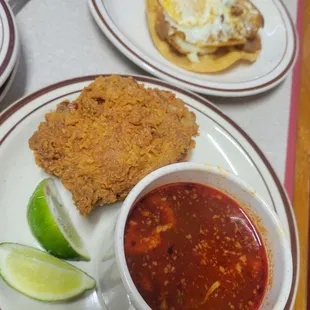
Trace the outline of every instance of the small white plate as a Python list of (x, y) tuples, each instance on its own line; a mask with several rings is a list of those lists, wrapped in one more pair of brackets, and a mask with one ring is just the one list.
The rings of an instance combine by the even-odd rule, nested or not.
[[(257, 192), (278, 215), (289, 238), (293, 260), (293, 281), (288, 302), (285, 310), (293, 307), (299, 275), (299, 247), (297, 229), (292, 207), (278, 178), (266, 158), (255, 144), (242, 129), (206, 99), (159, 80), (147, 77), (138, 76), (134, 78), (148, 87), (170, 90), (185, 101), (187, 105), (196, 115), (200, 134), (196, 139), (196, 146), (192, 153), (190, 162), (216, 165), (230, 171), (239, 176), (254, 188)], [(96, 76), (87, 76), (61, 82), (42, 89), (18, 101), (0, 114), (0, 212), (0, 242), (9, 241), (39, 247), (28, 226), (26, 217), (27, 203), (35, 187), (46, 175), (35, 163), (33, 154), (29, 148), (28, 141), (48, 111), (54, 109), (58, 103), (65, 99), (74, 100), (80, 93), (82, 89), (93, 81)], [(128, 301), (117, 272), (116, 268), (110, 268), (114, 263), (113, 259), (103, 263), (103, 256), (107, 258), (113, 235), (113, 224), (122, 204), (117, 203), (107, 207), (97, 208), (87, 218), (80, 216), (73, 204), (70, 193), (58, 182), (59, 189), (72, 220), (78, 229), (88, 248), (91, 258), (91, 262), (75, 262), (73, 263), (97, 279), (97, 290), (71, 302), (54, 304), (44, 303), (29, 299), (10, 288), (0, 279), (0, 310), (44, 310), (48, 309), (67, 310), (95, 310), (99, 309), (120, 310), (128, 310)]]
[(0, 0), (0, 86), (2, 86), (8, 78), (12, 72), (17, 60), (19, 43), (18, 42), (18, 36), (17, 29), (14, 16), (9, 6), (5, 0)]
[(201, 74), (188, 71), (177, 66), (168, 61), (158, 52), (151, 39), (148, 28), (145, 9), (145, 0), (89, 0), (89, 6), (93, 16), (99, 27), (116, 47), (132, 61), (143, 69), (156, 76), (184, 88), (201, 93), (218, 96), (246, 96), (263, 92), (277, 85), (287, 76), (295, 62), (298, 52), (297, 34), (290, 16), (284, 4), (279, 0), (251, 0), (264, 15), (265, 25), (261, 31), (262, 43), (263, 47), (260, 55), (256, 62), (252, 64), (239, 63), (228, 70), (214, 74)]

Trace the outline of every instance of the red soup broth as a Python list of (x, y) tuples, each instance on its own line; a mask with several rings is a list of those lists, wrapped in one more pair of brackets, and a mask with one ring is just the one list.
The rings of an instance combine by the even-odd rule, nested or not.
[(268, 269), (266, 253), (262, 240), (255, 226), (238, 203), (226, 195), (213, 188), (204, 185), (193, 183), (173, 183), (158, 188), (150, 192), (137, 202), (128, 218), (125, 231), (125, 254), (129, 270), (133, 281), (139, 292), (151, 309), (156, 310), (209, 309), (258, 309), (262, 301), (267, 285)]

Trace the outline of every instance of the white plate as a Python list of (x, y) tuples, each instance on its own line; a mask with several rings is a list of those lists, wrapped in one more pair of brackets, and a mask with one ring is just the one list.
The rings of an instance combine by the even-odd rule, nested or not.
[[(44, 118), (45, 113), (55, 108), (57, 103), (64, 99), (73, 100), (78, 96), (82, 89), (93, 80), (96, 76), (88, 76), (65, 81), (47, 87), (18, 101), (3, 112), (0, 116), (0, 172), (0, 206), (1, 210), (0, 223), (0, 242), (7, 241), (17, 242), (38, 247), (38, 244), (30, 232), (26, 218), (27, 203), (35, 187), (45, 176), (44, 172), (36, 166), (33, 155), (28, 146), (28, 140)], [(195, 112), (200, 129), (200, 134), (196, 140), (197, 144), (191, 156), (191, 162), (211, 164), (220, 166), (238, 175), (254, 188), (277, 213), (290, 239), (293, 261), (293, 283), (288, 303), (286, 309), (291, 309), (295, 298), (299, 272), (299, 248), (297, 230), (292, 208), (284, 190), (274, 171), (262, 153), (250, 138), (231, 120), (208, 101), (196, 95), (155, 79), (141, 76), (135, 78), (148, 86), (170, 90), (185, 101), (190, 109)], [(72, 203), (71, 196), (58, 181), (59, 188), (73, 221), (86, 241), (92, 260), (88, 262), (78, 262), (74, 263), (97, 279), (97, 291), (85, 295), (81, 298), (71, 302), (51, 305), (32, 300), (16, 292), (8, 286), (0, 279), (0, 310), (17, 310), (24, 309), (28, 310), (63, 309), (82, 310), (106, 309), (105, 304), (112, 310), (127, 310), (128, 303), (117, 274), (109, 267), (113, 260), (102, 264), (102, 256), (106, 255), (112, 238), (111, 232), (115, 218), (122, 204), (118, 202), (112, 206), (95, 209), (88, 218), (81, 217)]]
[(19, 43), (18, 42), (18, 35), (13, 13), (5, 0), (0, 0), (0, 86), (2, 86), (12, 72), (14, 66), (17, 60)]
[(89, 6), (93, 16), (99, 27), (116, 47), (132, 61), (143, 69), (156, 76), (181, 87), (205, 94), (220, 96), (242, 96), (251, 95), (263, 92), (279, 84), (288, 74), (296, 59), (297, 54), (297, 35), (292, 21), (286, 8), (280, 0), (253, 0), (254, 4), (260, 9), (264, 17), (265, 23), (261, 33), (263, 47), (260, 56), (254, 64), (238, 64), (226, 71), (215, 74), (200, 74), (185, 70), (173, 64), (164, 58), (156, 49), (149, 34), (145, 10), (145, 0), (89, 0)]
[(16, 63), (11, 73), (7, 79), (4, 83), (0, 88), (0, 111), (1, 109), (1, 102), (4, 98), (8, 92), (12, 84), (16, 74), (18, 67), (19, 59), (17, 59)]

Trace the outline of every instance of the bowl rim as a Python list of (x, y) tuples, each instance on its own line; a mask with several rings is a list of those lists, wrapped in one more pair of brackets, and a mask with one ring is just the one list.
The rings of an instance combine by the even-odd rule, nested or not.
[(262, 207), (264, 213), (271, 219), (272, 225), (280, 229), (283, 233), (275, 235), (278, 240), (282, 250), (284, 259), (284, 264), (283, 269), (289, 271), (285, 273), (284, 280), (279, 291), (279, 296), (281, 296), (272, 307), (273, 310), (280, 310), (284, 309), (286, 302), (288, 298), (292, 281), (292, 258), (289, 243), (281, 223), (276, 214), (268, 205), (257, 193), (252, 187), (239, 177), (231, 172), (218, 166), (207, 164), (201, 164), (185, 162), (181, 163), (177, 163), (165, 166), (152, 172), (140, 180), (130, 192), (124, 202), (122, 206), (116, 222), (114, 239), (115, 256), (118, 269), (124, 286), (127, 293), (130, 304), (144, 310), (152, 310), (142, 297), (136, 287), (130, 275), (126, 260), (124, 248), (124, 236), (125, 228), (130, 209), (138, 196), (146, 187), (156, 180), (166, 175), (176, 172), (193, 171), (197, 171), (214, 174), (218, 176), (227, 178), (231, 182), (242, 188), (246, 193), (251, 194), (254, 198)]

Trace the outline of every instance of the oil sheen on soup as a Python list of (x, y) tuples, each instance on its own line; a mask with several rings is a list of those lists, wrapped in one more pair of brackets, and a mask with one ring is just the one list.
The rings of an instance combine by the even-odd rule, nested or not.
[(267, 284), (268, 270), (266, 253), (260, 236), (255, 226), (241, 207), (236, 202), (226, 195), (210, 187), (194, 183), (173, 183), (155, 189), (142, 198), (134, 207), (126, 223), (125, 236), (125, 255), (131, 276), (139, 292), (151, 309), (156, 310), (209, 309), (258, 309), (262, 301)]

